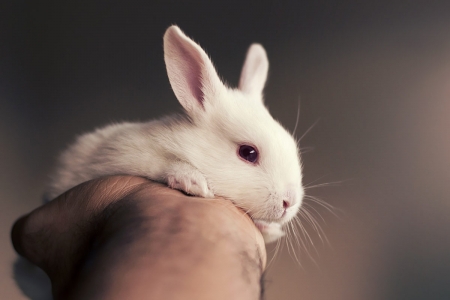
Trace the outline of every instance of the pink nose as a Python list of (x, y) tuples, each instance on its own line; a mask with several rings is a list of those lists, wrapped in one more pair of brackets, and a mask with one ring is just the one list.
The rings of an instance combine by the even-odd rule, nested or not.
[(288, 201), (284, 200), (283, 203), (283, 207), (285, 210), (291, 206), (291, 203)]

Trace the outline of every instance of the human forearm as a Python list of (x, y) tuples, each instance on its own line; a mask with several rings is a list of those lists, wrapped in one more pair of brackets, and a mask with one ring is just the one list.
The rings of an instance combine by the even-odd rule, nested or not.
[(104, 220), (99, 229), (93, 235), (94, 247), (90, 248), (90, 255), (81, 259), (77, 272), (72, 276), (70, 284), (66, 286), (60, 294), (63, 298), (84, 299), (258, 299), (260, 291), (259, 282), (265, 260), (265, 254), (262, 238), (249, 218), (227, 201), (187, 197), (175, 191), (151, 184), (147, 187), (143, 187), (108, 206), (100, 219)]

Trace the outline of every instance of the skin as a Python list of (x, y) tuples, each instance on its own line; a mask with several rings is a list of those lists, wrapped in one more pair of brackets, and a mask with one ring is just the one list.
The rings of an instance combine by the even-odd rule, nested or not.
[(12, 231), (12, 241), (17, 252), (43, 269), (51, 279), (55, 299), (228, 299), (259, 299), (262, 294), (260, 280), (267, 261), (263, 238), (249, 217), (229, 201), (222, 199), (206, 199), (187, 196), (179, 192), (139, 177), (123, 176), (114, 176), (88, 182), (76, 187), (47, 204), (20, 218), (14, 225)]

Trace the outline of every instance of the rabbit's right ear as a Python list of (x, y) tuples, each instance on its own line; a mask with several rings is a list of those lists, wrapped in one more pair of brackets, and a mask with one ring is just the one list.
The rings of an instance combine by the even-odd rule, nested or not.
[(215, 97), (214, 93), (218, 92), (224, 86), (218, 76), (212, 63), (207, 55), (202, 48), (185, 35), (177, 26), (170, 26), (167, 30), (164, 36), (164, 54), (166, 66), (170, 83), (177, 98), (186, 111), (191, 115), (203, 112), (205, 108), (205, 101), (214, 101)]

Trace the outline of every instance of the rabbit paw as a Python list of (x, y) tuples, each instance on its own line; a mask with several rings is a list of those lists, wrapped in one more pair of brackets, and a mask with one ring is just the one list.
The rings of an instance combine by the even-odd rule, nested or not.
[(277, 240), (285, 235), (285, 232), (283, 232), (281, 224), (272, 222), (272, 223), (266, 222), (268, 221), (258, 220), (254, 220), (255, 224), (262, 234), (263, 237), (266, 244), (271, 243)]
[(167, 183), (169, 187), (180, 190), (186, 193), (191, 195), (196, 196), (207, 198), (213, 198), (214, 196), (213, 192), (209, 188), (205, 176), (196, 169), (190, 165), (186, 163), (179, 162), (174, 164), (170, 170), (167, 175)]

